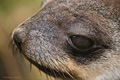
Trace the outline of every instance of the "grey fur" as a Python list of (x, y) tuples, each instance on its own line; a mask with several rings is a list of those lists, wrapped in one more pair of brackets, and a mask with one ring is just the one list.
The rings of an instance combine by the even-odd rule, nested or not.
[[(24, 22), (16, 28), (13, 32), (12, 37), (14, 37), (14, 34), (18, 33), (20, 38), (22, 39), (22, 43), (21, 46), (23, 55), (32, 63), (42, 70), (39, 66), (50, 68), (50, 72), (43, 70), (46, 73), (55, 77), (56, 78), (60, 78), (66, 80), (116, 80), (120, 80), (120, 0), (47, 0), (49, 1), (44, 1), (43, 4), (42, 8), (33, 16)], [(96, 51), (91, 54), (89, 51), (89, 55), (83, 57), (81, 52), (78, 54), (72, 51), (70, 46), (67, 42), (70, 35), (77, 35), (82, 35), (86, 36), (90, 38), (95, 42), (95, 46), (104, 46), (104, 47)], [(59, 76), (55, 75), (57, 70)]]

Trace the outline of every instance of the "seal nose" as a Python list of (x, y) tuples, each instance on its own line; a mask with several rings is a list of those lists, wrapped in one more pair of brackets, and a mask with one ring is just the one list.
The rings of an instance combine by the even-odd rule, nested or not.
[(13, 36), (13, 39), (17, 47), (21, 50), (22, 38), (20, 35), (20, 33), (16, 32), (15, 32)]

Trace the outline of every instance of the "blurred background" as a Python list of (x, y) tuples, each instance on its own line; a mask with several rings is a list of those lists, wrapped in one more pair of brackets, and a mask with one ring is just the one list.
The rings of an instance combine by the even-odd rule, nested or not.
[(27, 60), (26, 61), (24, 57), (23, 56), (22, 59), (20, 55), (13, 55), (11, 49), (12, 48), (8, 48), (9, 43), (11, 39), (10, 40), (10, 35), (14, 28), (22, 22), (24, 21), (31, 16), (40, 9), (40, 8), (42, 1), (43, 0), (0, 0), (0, 80), (45, 80), (50, 79), (50, 80), (52, 79), (48, 77), (45, 74), (40, 71), (34, 66), (32, 64), (32, 69), (30, 69), (30, 64)]

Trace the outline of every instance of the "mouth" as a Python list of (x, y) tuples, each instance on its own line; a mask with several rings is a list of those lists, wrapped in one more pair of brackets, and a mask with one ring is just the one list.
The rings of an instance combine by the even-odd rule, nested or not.
[(72, 74), (71, 74), (67, 72), (63, 72), (57, 69), (52, 69), (49, 67), (44, 66), (43, 64), (41, 65), (33, 60), (29, 58), (25, 55), (23, 54), (26, 58), (29, 62), (30, 60), (30, 63), (34, 65), (40, 70), (47, 74), (47, 75), (51, 76), (55, 78), (60, 78), (64, 79), (69, 78), (73, 78), (74, 79)]
[(65, 72), (63, 72), (59, 70), (55, 67), (54, 66), (55, 69), (50, 68), (50, 66), (43, 66), (45, 65), (41, 63), (40, 65), (38, 62), (37, 62), (33, 60), (26, 55), (25, 54), (22, 50), (21, 46), (19, 45), (20, 46), (16, 45), (16, 44), (12, 39), (9, 44), (9, 48), (10, 46), (12, 48), (12, 52), (14, 55), (19, 52), (20, 54), (24, 55), (24, 56), (31, 64), (35, 65), (38, 69), (42, 71), (48, 75), (53, 77), (56, 78), (68, 79), (71, 78), (69, 79), (73, 78), (71, 79), (75, 80), (73, 76), (75, 75), (70, 71), (68, 73), (67, 69)]

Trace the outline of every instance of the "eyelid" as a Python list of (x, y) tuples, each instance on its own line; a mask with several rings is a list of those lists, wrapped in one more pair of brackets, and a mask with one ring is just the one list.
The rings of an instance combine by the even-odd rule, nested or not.
[[(69, 39), (67, 40), (70, 45), (74, 48), (79, 51), (87, 51), (92, 49), (93, 47), (94, 49), (94, 45), (95, 45), (92, 39), (89, 38), (85, 36), (81, 35), (71, 35), (67, 38)], [(80, 49), (75, 46), (70, 38), (72, 36), (77, 36), (84, 37), (89, 39), (93, 42), (93, 46), (90, 47), (92, 48), (81, 50), (83, 49)]]
[(68, 38), (68, 43), (77, 50), (79, 50), (76, 46), (75, 47), (71, 40), (72, 39)]

